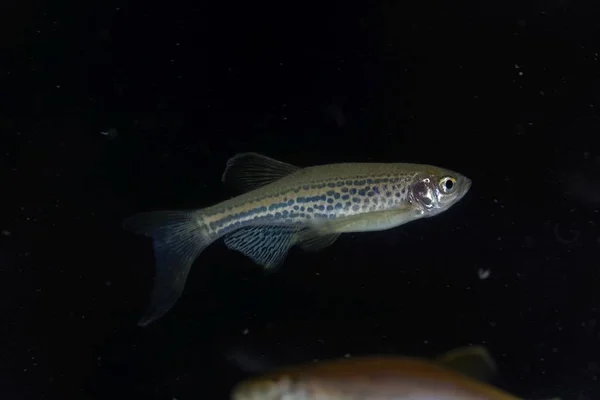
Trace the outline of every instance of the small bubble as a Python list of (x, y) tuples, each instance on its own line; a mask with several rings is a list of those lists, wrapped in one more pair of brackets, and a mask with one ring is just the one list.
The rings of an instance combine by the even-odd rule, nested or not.
[(478, 275), (480, 280), (484, 280), (490, 277), (491, 272), (489, 269), (485, 269), (481, 268), (478, 271)]
[(118, 135), (118, 131), (114, 128), (110, 128), (109, 130), (105, 131), (100, 131), (101, 135), (111, 137), (109, 138), (114, 138)]

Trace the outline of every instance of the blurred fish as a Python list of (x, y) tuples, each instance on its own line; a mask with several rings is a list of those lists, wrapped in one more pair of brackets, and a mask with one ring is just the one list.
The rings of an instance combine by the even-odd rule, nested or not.
[(157, 271), (149, 308), (138, 324), (144, 326), (158, 319), (171, 309), (181, 295), (191, 265), (201, 252), (214, 241), (223, 236), (228, 247), (244, 254), (267, 269), (273, 269), (281, 264), (292, 246), (297, 245), (308, 251), (316, 251), (332, 244), (342, 233), (386, 230), (425, 217), (431, 217), (448, 209), (462, 198), (470, 188), (471, 181), (459, 173), (429, 165), (392, 163), (343, 163), (301, 168), (254, 153), (241, 153), (228, 160), (222, 181), (246, 193), (207, 208), (184, 211), (160, 211), (137, 214), (125, 220), (124, 227), (131, 231), (152, 237)]
[(335, 103), (329, 103), (322, 106), (322, 110), (327, 117), (330, 117), (338, 128), (343, 128), (346, 124), (346, 119), (342, 107)]
[(559, 172), (558, 179), (564, 189), (564, 194), (570, 197), (580, 205), (596, 208), (600, 205), (600, 174), (598, 171), (600, 163), (596, 163), (596, 171), (587, 171), (582, 168), (578, 170), (568, 170), (566, 169)]
[(486, 383), (496, 372), (496, 364), (484, 347), (472, 346), (453, 350), (433, 360), (405, 357), (362, 357), (327, 361), (316, 363), (285, 367), (268, 374), (241, 382), (232, 389), (231, 400), (368, 400), (522, 400)]

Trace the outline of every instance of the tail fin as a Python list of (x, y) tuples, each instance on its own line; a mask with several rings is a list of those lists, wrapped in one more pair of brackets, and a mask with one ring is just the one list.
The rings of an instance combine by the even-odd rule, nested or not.
[(160, 318), (170, 310), (181, 296), (191, 266), (199, 255), (212, 241), (199, 211), (159, 211), (136, 214), (124, 220), (123, 227), (128, 230), (153, 238), (153, 245), (156, 263), (156, 276), (149, 306), (143, 318), (137, 324), (141, 326), (146, 326)]

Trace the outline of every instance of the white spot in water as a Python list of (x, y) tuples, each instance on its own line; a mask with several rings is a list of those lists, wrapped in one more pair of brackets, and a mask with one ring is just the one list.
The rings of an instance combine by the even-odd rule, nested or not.
[(514, 68), (517, 69), (521, 68), (520, 67), (518, 64), (514, 64)]
[(10, 236), (13, 234), (10, 231), (6, 230), (2, 230), (2, 235), (5, 236)]
[(109, 130), (105, 131), (100, 131), (101, 135), (111, 137), (109, 138), (113, 138), (117, 136), (118, 135), (118, 131), (114, 128), (110, 128)]
[(352, 354), (348, 353), (344, 355), (345, 358), (349, 358), (352, 356), (350, 355)]
[(112, 284), (112, 282), (110, 281), (105, 281), (105, 285), (108, 287), (110, 287)]
[(245, 328), (242, 332), (243, 335), (247, 335), (249, 333), (249, 329), (247, 328)]
[(484, 280), (488, 278), (490, 276), (491, 272), (489, 269), (485, 269), (481, 268), (478, 271), (478, 275), (480, 280)]

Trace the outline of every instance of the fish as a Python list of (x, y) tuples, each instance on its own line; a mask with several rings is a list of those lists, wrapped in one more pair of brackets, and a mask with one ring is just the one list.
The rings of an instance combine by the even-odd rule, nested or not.
[(223, 183), (239, 191), (240, 195), (208, 207), (190, 210), (171, 210), (144, 212), (127, 217), (123, 223), (123, 229), (152, 238), (156, 269), (156, 274), (148, 308), (138, 325), (146, 326), (160, 318), (170, 310), (181, 296), (192, 264), (204, 249), (219, 238), (224, 238), (225, 245), (230, 249), (240, 252), (271, 272), (283, 263), (290, 248), (296, 245), (307, 251), (317, 251), (333, 244), (342, 233), (377, 231), (390, 229), (418, 219), (437, 215), (453, 206), (469, 191), (471, 180), (465, 176), (453, 171), (429, 165), (404, 163), (343, 163), (313, 166), (303, 168), (256, 153), (237, 153), (228, 160), (222, 178)]
[(283, 367), (264, 374), (241, 381), (232, 388), (230, 395), (231, 400), (276, 400), (280, 399), (293, 400), (523, 400), (488, 383), (497, 373), (497, 365), (490, 353), (484, 346), (468, 346), (455, 349), (432, 359), (403, 356), (365, 356), (350, 358), (332, 359), (320, 362), (299, 364)]

